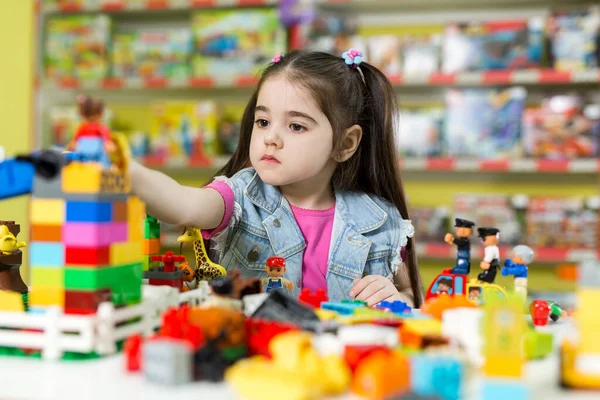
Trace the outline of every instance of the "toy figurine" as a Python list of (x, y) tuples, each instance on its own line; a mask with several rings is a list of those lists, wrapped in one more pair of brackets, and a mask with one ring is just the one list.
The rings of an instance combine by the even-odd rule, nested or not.
[(279, 257), (270, 257), (266, 263), (265, 270), (269, 276), (268, 278), (263, 278), (262, 283), (267, 285), (266, 293), (269, 293), (275, 290), (281, 289), (285, 285), (286, 289), (290, 290), (294, 290), (294, 284), (288, 280), (283, 278), (286, 268), (285, 258)]
[(504, 267), (501, 271), (502, 276), (514, 275), (514, 291), (520, 295), (521, 295), (525, 301), (527, 297), (527, 288), (528, 266), (533, 260), (534, 252), (530, 247), (523, 245), (518, 245), (512, 249), (512, 260), (505, 260)]
[(469, 300), (477, 302), (480, 300), (481, 294), (481, 287), (475, 286), (469, 288), (468, 297)]
[(485, 282), (490, 284), (494, 283), (497, 271), (500, 266), (499, 255), (499, 250), (497, 245), (499, 241), (499, 231), (497, 228), (487, 227), (478, 228), (478, 234), (482, 241), (485, 248), (483, 261), (481, 261), (480, 266), (483, 270), (478, 276), (479, 281)]
[(450, 279), (440, 279), (438, 283), (438, 287), (436, 291), (436, 294), (448, 294), (448, 293), (452, 286), (452, 280)]
[(444, 240), (448, 244), (457, 246), (457, 257), (456, 264), (452, 271), (453, 274), (464, 274), (468, 275), (470, 272), (470, 237), (472, 234), (475, 223), (464, 219), (455, 218), (456, 237), (450, 233), (446, 233)]
[(231, 297), (233, 292), (234, 287), (232, 279), (226, 276), (222, 276), (209, 281), (211, 296), (206, 301), (201, 304), (201, 308), (208, 308), (213, 307), (229, 309), (236, 311), (242, 311), (242, 301)]
[(84, 121), (78, 128), (73, 138), (67, 147), (67, 150), (75, 151), (80, 156), (85, 158), (85, 161), (93, 161), (101, 163), (106, 168), (111, 166), (109, 154), (115, 150), (115, 146), (110, 137), (110, 131), (102, 122), (102, 118), (104, 110), (104, 104), (101, 100), (93, 99), (88, 96), (81, 95), (76, 99), (79, 107), (79, 114)]

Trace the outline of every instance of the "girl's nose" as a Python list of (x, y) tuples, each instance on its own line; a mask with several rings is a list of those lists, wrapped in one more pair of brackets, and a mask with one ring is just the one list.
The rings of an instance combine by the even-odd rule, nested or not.
[(264, 142), (266, 146), (274, 146), (277, 148), (281, 148), (283, 143), (282, 142), (281, 137), (277, 134), (275, 130), (272, 130), (264, 136)]

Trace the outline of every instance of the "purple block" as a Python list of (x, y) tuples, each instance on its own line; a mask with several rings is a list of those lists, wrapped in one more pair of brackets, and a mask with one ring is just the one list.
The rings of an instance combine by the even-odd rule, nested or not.
[(90, 247), (100, 247), (127, 241), (127, 223), (123, 222), (97, 223), (68, 222), (63, 225), (62, 237), (63, 243), (67, 246)]

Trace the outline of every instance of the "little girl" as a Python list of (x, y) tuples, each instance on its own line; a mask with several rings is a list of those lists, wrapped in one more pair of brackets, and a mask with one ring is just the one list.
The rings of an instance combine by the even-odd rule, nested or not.
[(296, 51), (275, 57), (265, 70), (243, 114), (239, 144), (231, 159), (214, 180), (204, 188), (185, 187), (160, 173), (132, 162), (131, 173), (133, 190), (146, 204), (150, 214), (167, 223), (200, 227), (206, 239), (213, 239), (220, 250), (220, 264), (227, 269), (238, 268), (244, 277), (266, 278), (265, 263), (271, 256), (285, 259), (285, 278), (295, 285), (288, 285), (288, 292), (297, 295), (302, 288), (326, 289), (330, 300), (359, 299), (374, 305), (382, 301), (402, 300), (417, 307), (422, 303), (422, 289), (416, 262), (413, 233), (396, 159), (393, 121), (397, 109), (394, 90), (382, 72), (362, 60), (361, 52), (351, 49), (340, 58), (325, 53)]

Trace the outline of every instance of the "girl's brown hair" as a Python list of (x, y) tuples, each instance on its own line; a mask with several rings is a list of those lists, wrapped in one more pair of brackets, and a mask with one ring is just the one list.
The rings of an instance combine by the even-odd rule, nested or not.
[[(320, 108), (329, 120), (333, 130), (333, 146), (335, 152), (340, 146), (344, 131), (356, 123), (361, 126), (363, 133), (361, 143), (354, 155), (348, 160), (339, 164), (332, 178), (332, 185), (336, 190), (357, 191), (376, 195), (394, 204), (404, 219), (410, 219), (396, 156), (394, 138), (394, 121), (398, 110), (396, 96), (390, 82), (380, 70), (365, 62), (360, 63), (360, 73), (355, 67), (346, 65), (342, 58), (321, 52), (294, 51), (281, 57), (280, 61), (267, 66), (263, 72), (256, 90), (251, 97), (242, 117), (240, 137), (238, 147), (230, 160), (218, 174), (230, 177), (249, 165), (250, 140), (254, 124), (255, 110), (259, 91), (266, 80), (280, 74), (285, 74), (286, 79), (301, 86), (310, 92)], [(416, 260), (414, 239), (410, 238), (406, 247), (405, 257), (416, 307), (421, 306), (423, 293)]]

